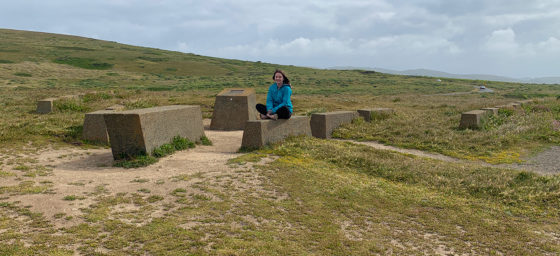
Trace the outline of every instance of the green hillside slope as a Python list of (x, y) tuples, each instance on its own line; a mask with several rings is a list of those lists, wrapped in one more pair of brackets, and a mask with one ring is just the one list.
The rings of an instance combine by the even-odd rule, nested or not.
[[(0, 35), (0, 255), (560, 255), (560, 176), (555, 173), (545, 175), (486, 163), (518, 163), (535, 153), (560, 144), (560, 86), (524, 84), (391, 75), (357, 70), (325, 70), (214, 58), (71, 36), (3, 29)], [(225, 136), (241, 136), (239, 132), (212, 131), (214, 146), (195, 146), (199, 151), (178, 153), (146, 168), (126, 169), (115, 167), (108, 148), (81, 139), (85, 113), (118, 104), (130, 109), (176, 104), (200, 105), (205, 118), (211, 118), (216, 92), (229, 87), (256, 88), (258, 102), (263, 102), (275, 68), (285, 69), (293, 84), (295, 115), (308, 115), (318, 112), (383, 107), (395, 109), (394, 115), (377, 116), (372, 123), (359, 119), (336, 130), (334, 137), (362, 141), (375, 141), (402, 148), (413, 148), (460, 158), (457, 162), (443, 161), (332, 139), (293, 137), (264, 149), (241, 153), (235, 151)], [(505, 104), (528, 98), (535, 100), (519, 108), (503, 109), (478, 129), (458, 129), (461, 112)], [(78, 94), (82, 96), (57, 101), (53, 113), (36, 114), (37, 99)], [(477, 88), (483, 83), (495, 92), (482, 94)]]
[[(255, 88), (258, 94), (258, 101), (263, 101), (274, 70), (280, 68), (286, 71), (292, 81), (293, 99), (296, 114), (308, 114), (316, 112), (377, 107), (389, 107), (396, 110), (397, 117), (373, 124), (358, 124), (342, 129), (336, 136), (365, 140), (375, 140), (394, 145), (431, 151), (462, 158), (480, 158), (492, 162), (517, 161), (520, 155), (525, 155), (552, 143), (558, 143), (560, 137), (550, 124), (560, 116), (553, 97), (560, 94), (560, 86), (510, 83), (393, 75), (361, 70), (326, 70), (215, 58), (164, 50), (126, 45), (118, 43), (73, 36), (35, 32), (0, 29), (0, 88), (4, 96), (1, 100), (5, 122), (1, 126), (0, 143), (52, 140), (52, 136), (72, 141), (77, 138), (85, 112), (102, 109), (113, 104), (121, 104), (129, 108), (137, 108), (171, 104), (201, 104), (205, 118), (211, 117), (214, 97), (221, 89), (234, 87)], [(461, 112), (510, 103), (519, 99), (547, 97), (552, 100), (544, 102), (536, 110), (526, 109), (531, 115), (508, 115), (487, 127), (487, 132), (467, 132), (457, 129)], [(96, 97), (92, 94), (78, 102), (64, 103), (61, 110), (46, 116), (37, 116), (34, 112), (37, 100), (42, 98), (96, 92)], [(478, 93), (478, 86), (483, 83), (495, 93)]]

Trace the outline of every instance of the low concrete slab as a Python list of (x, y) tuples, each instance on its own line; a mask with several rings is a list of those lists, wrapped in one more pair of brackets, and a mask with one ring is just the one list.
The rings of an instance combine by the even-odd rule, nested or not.
[(104, 114), (111, 113), (115, 110), (100, 110), (94, 112), (86, 113), (85, 116), (83, 126), (83, 139), (90, 141), (104, 144), (109, 145), (109, 137), (107, 131), (107, 129), (104, 118)]
[(178, 135), (194, 142), (200, 142), (200, 138), (205, 135), (203, 130), (202, 117), (200, 106), (186, 105), (174, 105), (108, 113), (103, 115), (106, 124), (112, 151), (114, 159), (120, 159), (130, 156), (144, 154), (151, 154), (154, 149), (162, 145), (171, 141), (173, 137)]
[(257, 112), (255, 107), (256, 103), (256, 97), (255, 90), (251, 88), (228, 88), (220, 92), (216, 97), (213, 114), (211, 122), (210, 129), (217, 130), (240, 130), (244, 129), (246, 122), (250, 120), (256, 120), (256, 116)]
[(72, 100), (73, 99), (80, 99), (81, 95), (64, 95), (66, 96), (61, 96), (60, 99)]
[(482, 126), (483, 121), (485, 121), (488, 115), (488, 112), (483, 110), (473, 110), (466, 112), (462, 113), (459, 128), (463, 129), (467, 128), (476, 129), (483, 127)]
[(358, 116), (358, 113), (354, 111), (335, 111), (337, 112), (318, 113), (312, 114), (310, 123), (311, 127), (312, 136), (319, 138), (331, 138), (333, 130), (334, 130), (343, 124), (350, 123)]
[(52, 112), (54, 109), (53, 102), (58, 99), (56, 98), (48, 98), (40, 100), (37, 103), (37, 107), (36, 112), (42, 114), (46, 114)]
[(495, 108), (502, 109), (509, 109), (513, 110), (515, 108), (511, 105), (498, 105), (500, 106), (496, 106)]
[(499, 108), (494, 107), (490, 107), (488, 108), (484, 108), (480, 109), (483, 110), (487, 112), (488, 114), (493, 115), (498, 115)]
[(242, 143), (242, 147), (251, 148), (259, 148), (263, 147), (267, 144), (280, 141), (290, 136), (305, 135), (312, 136), (310, 125), (310, 118), (306, 116), (293, 116), (289, 119), (269, 120), (255, 120), (247, 121), (243, 134)]
[(365, 121), (370, 122), (373, 120), (382, 119), (384, 119), (388, 117), (394, 113), (394, 110), (390, 108), (374, 108), (370, 109), (363, 109), (357, 110), (359, 116), (363, 117)]

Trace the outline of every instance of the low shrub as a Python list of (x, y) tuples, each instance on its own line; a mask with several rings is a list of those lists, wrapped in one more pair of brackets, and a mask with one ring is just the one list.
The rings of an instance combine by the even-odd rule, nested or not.
[(32, 77), (32, 74), (23, 72), (18, 72), (13, 74), (16, 76), (25, 77)]
[(173, 153), (176, 151), (184, 150), (190, 148), (194, 148), (196, 144), (185, 138), (176, 135), (169, 143), (164, 144), (159, 147), (155, 148), (150, 156), (143, 154), (135, 156), (124, 156), (125, 160), (116, 161), (113, 166), (117, 167), (130, 168), (135, 168), (147, 166), (152, 164), (158, 161), (158, 158), (164, 157)]

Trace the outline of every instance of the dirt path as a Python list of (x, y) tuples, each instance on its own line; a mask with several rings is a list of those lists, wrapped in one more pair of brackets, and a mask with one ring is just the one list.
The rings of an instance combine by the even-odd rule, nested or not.
[[(32, 211), (41, 212), (45, 216), (49, 218), (57, 214), (75, 217), (82, 215), (82, 209), (86, 208), (95, 203), (95, 199), (100, 195), (109, 194), (126, 193), (130, 194), (147, 192), (152, 195), (165, 195), (178, 188), (186, 189), (186, 193), (199, 193), (193, 184), (200, 182), (215, 182), (219, 179), (235, 183), (240, 175), (227, 161), (240, 155), (237, 151), (241, 144), (243, 131), (219, 131), (205, 130), (206, 135), (213, 143), (212, 147), (199, 145), (193, 149), (177, 152), (170, 156), (162, 158), (155, 164), (145, 167), (133, 169), (127, 169), (112, 167), (113, 160), (111, 150), (107, 148), (86, 150), (78, 149), (44, 150), (35, 157), (37, 166), (47, 166), (52, 169), (50, 175), (33, 177), (18, 176), (3, 179), (3, 186), (16, 186), (24, 182), (32, 182), (36, 187), (45, 184), (49, 187), (48, 193), (15, 195), (3, 199), (9, 202), (20, 202), (21, 205), (30, 206)], [(557, 160), (560, 155), (560, 147), (553, 147), (522, 164), (512, 165), (493, 165), (482, 162), (473, 162), (480, 165), (533, 171), (545, 174), (555, 174), (560, 173), (560, 167)], [(388, 150), (447, 162), (466, 163), (474, 163), (470, 161), (457, 159), (439, 154), (430, 153), (412, 149), (405, 149), (389, 146), (374, 142), (365, 142), (349, 141), (383, 150)], [(77, 224), (80, 218), (74, 218), (74, 221), (63, 222), (62, 226), (71, 226)], [(67, 196), (75, 196), (78, 200), (66, 200)], [(241, 175), (256, 175), (251, 172), (246, 172)], [(242, 168), (252, 168), (248, 165)], [(19, 173), (14, 168), (13, 173)]]
[[(240, 155), (237, 151), (241, 145), (242, 131), (213, 131), (205, 130), (206, 136), (213, 142), (213, 146), (206, 146), (198, 145), (193, 149), (177, 152), (170, 156), (162, 158), (156, 163), (146, 167), (131, 169), (127, 169), (112, 167), (113, 160), (110, 148), (85, 150), (79, 149), (48, 150), (40, 153), (37, 158), (37, 165), (53, 167), (51, 175), (23, 179), (33, 181), (35, 185), (44, 184), (50, 185), (49, 193), (17, 195), (11, 196), (6, 201), (13, 202), (20, 202), (21, 205), (30, 206), (32, 211), (40, 212), (47, 217), (51, 217), (56, 214), (62, 214), (75, 217), (81, 215), (81, 208), (86, 208), (95, 202), (95, 195), (125, 193), (141, 193), (148, 190), (151, 195), (165, 195), (177, 188), (187, 189), (185, 193), (199, 193), (196, 189), (187, 185), (209, 180), (221, 175), (235, 182), (235, 170), (226, 162)], [(22, 177), (15, 177), (11, 180), (5, 180), (4, 185), (12, 186), (22, 182)], [(64, 226), (74, 226), (79, 220), (65, 222)], [(64, 200), (65, 196), (77, 196), (79, 200)]]
[(560, 174), (560, 147), (556, 146), (549, 149), (525, 160), (525, 162), (520, 164), (503, 164), (495, 165), (479, 161), (480, 162), (475, 162), (467, 160), (459, 159), (435, 153), (426, 152), (413, 149), (405, 149), (386, 145), (372, 141), (363, 142), (350, 140), (341, 140), (343, 141), (347, 141), (358, 144), (366, 145), (377, 149), (386, 150), (428, 158), (447, 162), (470, 163), (474, 163), (485, 166), (492, 167), (508, 168), (512, 169), (533, 171), (542, 174), (549, 175)]

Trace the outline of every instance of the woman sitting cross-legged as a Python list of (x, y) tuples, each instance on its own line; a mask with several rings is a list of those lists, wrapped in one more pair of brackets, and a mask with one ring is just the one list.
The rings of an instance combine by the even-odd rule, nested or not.
[(257, 104), (256, 107), (257, 110), (260, 114), (261, 119), (289, 119), (293, 112), (293, 108), (291, 98), (292, 91), (289, 79), (286, 76), (282, 70), (276, 70), (272, 78), (275, 82), (270, 86), (268, 91), (267, 96), (266, 106), (262, 104)]

